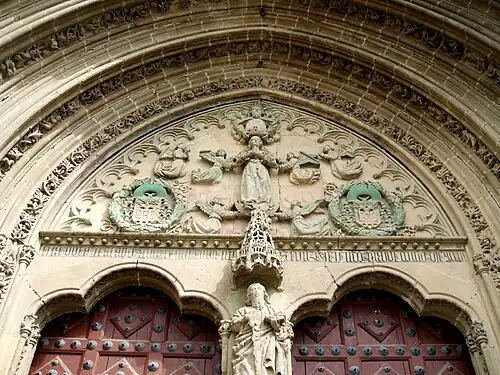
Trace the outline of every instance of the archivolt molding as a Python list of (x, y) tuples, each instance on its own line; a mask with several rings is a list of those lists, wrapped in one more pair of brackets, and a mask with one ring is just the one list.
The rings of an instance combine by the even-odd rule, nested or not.
[(173, 299), (182, 311), (202, 315), (217, 323), (222, 319), (227, 319), (230, 315), (227, 309), (212, 296), (201, 292), (191, 291), (186, 291), (176, 278), (160, 267), (144, 263), (133, 262), (118, 264), (102, 271), (95, 275), (77, 290), (59, 290), (42, 297), (36, 306), (31, 307), (31, 311), (36, 311), (37, 321), (42, 328), (50, 321), (68, 312), (76, 312), (89, 313), (93, 306), (107, 295), (124, 287), (137, 286), (150, 287), (161, 291)]
[(38, 217), (52, 195), (64, 180), (68, 176), (93, 153), (123, 133), (137, 126), (142, 122), (170, 109), (201, 99), (248, 89), (269, 89), (294, 95), (318, 102), (347, 115), (363, 123), (376, 132), (395, 141), (423, 164), (445, 187), (447, 191), (456, 201), (468, 219), (477, 236), (482, 250), (492, 250), (496, 245), (491, 229), (474, 200), (466, 189), (444, 164), (434, 154), (407, 132), (380, 115), (360, 105), (326, 91), (300, 83), (285, 79), (270, 78), (258, 75), (230, 79), (205, 84), (175, 93), (146, 105), (105, 127), (68, 155), (47, 177), (34, 193), (12, 232), (12, 238), (21, 243), (25, 242), (37, 221)]
[[(480, 36), (475, 30), (462, 25), (463, 31), (449, 23), (450, 32), (448, 34), (424, 24), (421, 20), (429, 16), (430, 11), (425, 11), (409, 4), (398, 9), (396, 4), (392, 10), (384, 5), (382, 9), (376, 3), (370, 6), (351, 0), (301, 0), (291, 4), (282, 4), (287, 6), (286, 11), (298, 7), (308, 12), (313, 12), (333, 18), (341, 18), (353, 24), (362, 21), (360, 27), (366, 29), (370, 28), (406, 38), (413, 43), (417, 42), (434, 53), (442, 54), (453, 61), (462, 63), (496, 84), (500, 85), (499, 63), (478, 49), (477, 41), (484, 43), (485, 38)], [(206, 0), (200, 3), (188, 0), (176, 2), (168, 0), (158, 0), (137, 3), (130, 6), (111, 9), (97, 16), (55, 31), (53, 35), (47, 35), (33, 44), (19, 49), (1, 60), (0, 65), (1, 78), (6, 79), (28, 66), (94, 35), (111, 31), (123, 25), (133, 23), (141, 19), (151, 17), (156, 19), (160, 13), (172, 13), (208, 4), (215, 8), (220, 1)], [(272, 3), (272, 12), (279, 8), (280, 4)], [(449, 34), (463, 35), (458, 38)], [(259, 3), (255, 8), (264, 6)], [(437, 13), (431, 16), (438, 17)], [(444, 21), (440, 16), (439, 21)], [(225, 9), (228, 3), (224, 3)]]
[(183, 67), (186, 63), (193, 64), (208, 59), (212, 61), (218, 58), (244, 58), (251, 54), (264, 53), (274, 59), (290, 59), (303, 60), (312, 67), (316, 66), (320, 72), (328, 67), (331, 73), (347, 77), (347, 81), (351, 83), (356, 81), (366, 86), (368, 90), (376, 90), (395, 104), (404, 106), (408, 110), (423, 112), (423, 117), (437, 124), (438, 133), (449, 131), (453, 137), (461, 141), (464, 147), (472, 149), (474, 153), (489, 169), (500, 180), (500, 160), (479, 137), (475, 135), (455, 116), (411, 87), (382, 72), (376, 70), (376, 67), (354, 62), (350, 59), (315, 49), (278, 41), (251, 40), (226, 44), (215, 44), (209, 47), (198, 48), (176, 55), (155, 59), (143, 65), (107, 79), (88, 88), (53, 111), (36, 123), (11, 147), (0, 161), (0, 181), (21, 158), (25, 152), (32, 148), (50, 132), (58, 129), (72, 117), (86, 108), (113, 94), (118, 93), (149, 77), (153, 77), (160, 74), (167, 74), (169, 70)]
[(484, 350), (488, 342), (488, 335), (485, 328), (478, 315), (468, 305), (449, 296), (432, 295), (415, 279), (408, 275), (393, 270), (381, 271), (366, 271), (366, 269), (358, 269), (337, 279), (334, 285), (333, 298), (329, 299), (322, 296), (307, 296), (292, 305), (291, 321), (295, 324), (304, 319), (311, 316), (324, 316), (328, 314), (335, 302), (339, 300), (346, 295), (357, 290), (366, 289), (378, 289), (388, 291), (402, 298), (421, 316), (434, 316), (442, 318), (453, 324), (462, 332), (471, 353), (475, 355), (476, 366), (480, 366), (484, 374), (490, 374), (486, 360), (487, 356)]

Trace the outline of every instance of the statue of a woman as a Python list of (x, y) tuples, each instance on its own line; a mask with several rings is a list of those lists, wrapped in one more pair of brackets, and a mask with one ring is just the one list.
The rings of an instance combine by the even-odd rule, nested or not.
[(269, 303), (269, 298), (264, 286), (257, 282), (248, 286), (246, 306), (238, 310), (229, 322), (225, 322), (236, 335), (234, 340), (232, 361), (233, 375), (291, 375), (291, 350), (293, 331), (290, 321), (281, 313), (277, 313)]
[(265, 210), (272, 206), (271, 202), (272, 196), (271, 180), (269, 172), (267, 168), (279, 168), (278, 160), (272, 153), (262, 148), (263, 142), (261, 138), (257, 136), (252, 136), (249, 141), (248, 148), (237, 155), (232, 162), (232, 167), (244, 165), (241, 184), (241, 203), (248, 208), (254, 209), (259, 208)]

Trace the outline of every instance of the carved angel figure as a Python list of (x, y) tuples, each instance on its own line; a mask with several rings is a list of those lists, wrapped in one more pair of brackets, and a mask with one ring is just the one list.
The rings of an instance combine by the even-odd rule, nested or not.
[(363, 168), (361, 161), (356, 160), (352, 152), (344, 148), (341, 148), (337, 151), (327, 144), (323, 149), (323, 152), (318, 156), (329, 163), (331, 167), (332, 173), (336, 178), (343, 180), (352, 180), (358, 178), (362, 172)]
[(197, 201), (195, 204), (198, 208), (200, 210), (208, 216), (208, 220), (198, 220), (190, 216), (184, 223), (184, 231), (189, 233), (204, 234), (215, 234), (220, 232), (222, 225), (222, 220), (229, 220), (237, 218), (241, 216), (239, 212), (231, 210), (230, 205), (226, 205), (220, 198), (216, 197), (212, 200), (204, 201)]
[(264, 143), (269, 144), (273, 143), (280, 138), (278, 122), (277, 119), (264, 116), (261, 105), (257, 103), (257, 105), (252, 106), (250, 116), (236, 120), (233, 126), (232, 133), (233, 137), (239, 142), (246, 143), (254, 136), (260, 137)]
[(223, 177), (223, 171), (228, 168), (230, 164), (226, 159), (227, 158), (227, 154), (222, 148), (214, 152), (212, 151), (200, 151), (199, 156), (203, 159), (209, 162), (213, 163), (213, 166), (207, 170), (203, 171), (199, 169), (192, 171), (191, 176), (191, 182), (199, 184), (213, 185), (222, 181)]
[(236, 334), (233, 347), (233, 375), (291, 375), (291, 341), (293, 337), (293, 328), (291, 323), (281, 312), (276, 312), (269, 302), (269, 297), (264, 286), (258, 283), (253, 283), (247, 289), (247, 296), (246, 307), (239, 308), (230, 321), (222, 321), (221, 323), (229, 325), (230, 329)]
[(185, 176), (187, 172), (186, 163), (189, 159), (189, 154), (190, 150), (184, 145), (177, 145), (174, 149), (169, 148), (162, 152), (158, 160), (154, 166), (154, 174), (160, 177), (169, 179), (173, 179), (180, 178)]
[(291, 220), (291, 234), (295, 236), (311, 235), (324, 236), (331, 234), (331, 227), (327, 218), (322, 219), (314, 223), (309, 222), (304, 218), (317, 210), (317, 208), (326, 203), (324, 199), (320, 199), (305, 205), (297, 201), (291, 202), (290, 211), (284, 211), (278, 212), (273, 215), (275, 217), (279, 220), (286, 221)]
[[(298, 154), (292, 153), (288, 153), (286, 159), (280, 167), (281, 170), (290, 172), (289, 177), (290, 182), (296, 185), (305, 185), (312, 184), (319, 180), (321, 173), (319, 167), (319, 163), (315, 160), (313, 156), (305, 154), (301, 152)], [(303, 164), (313, 164), (313, 168), (301, 168)], [(310, 163), (307, 162), (309, 158)]]

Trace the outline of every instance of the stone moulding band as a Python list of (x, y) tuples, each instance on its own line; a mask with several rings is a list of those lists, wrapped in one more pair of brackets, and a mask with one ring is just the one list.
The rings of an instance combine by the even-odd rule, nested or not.
[[(336, 263), (378, 263), (446, 263), (467, 262), (465, 251), (435, 250), (396, 250), (398, 251), (384, 249), (375, 251), (369, 250), (327, 250), (317, 249), (299, 250), (288, 248), (281, 251), (280, 255), (284, 262), (313, 262)], [(113, 247), (106, 246), (96, 247), (92, 246), (60, 245), (45, 245), (41, 247), (40, 256), (47, 257), (94, 257), (127, 259), (128, 258), (166, 260), (212, 260), (229, 261), (237, 258), (237, 250), (224, 248), (225, 249), (169, 248), (159, 248)]]
[[(183, 251), (190, 249), (217, 249), (234, 251), (240, 248), (240, 244), (243, 236), (203, 235), (176, 235), (141, 233), (114, 233), (68, 232), (40, 232), (41, 248), (49, 255), (53, 252), (68, 252), (79, 251), (91, 253), (100, 249), (108, 248), (112, 250), (125, 249), (152, 249), (164, 250), (173, 249)], [(282, 237), (273, 237), (277, 248), (283, 250), (315, 250), (338, 251), (439, 251), (455, 251), (464, 252), (467, 241), (466, 237), (445, 237), (437, 238), (389, 236), (385, 237), (369, 236), (362, 237), (348, 236), (316, 236)]]
[(32, 147), (50, 131), (84, 108), (97, 102), (107, 96), (131, 85), (136, 82), (163, 72), (169, 69), (184, 66), (184, 64), (204, 60), (208, 55), (212, 59), (254, 53), (276, 56), (282, 55), (288, 58), (304, 60), (304, 56), (310, 56), (308, 63), (314, 63), (330, 69), (334, 69), (342, 74), (373, 86), (385, 92), (385, 96), (392, 95), (418, 110), (422, 111), (431, 119), (441, 124), (458, 139), (466, 147), (472, 149), (475, 154), (499, 180), (500, 178), (500, 161), (497, 155), (476, 135), (449, 112), (417, 90), (399, 81), (395, 78), (384, 74), (368, 64), (354, 63), (349, 59), (329, 53), (320, 49), (308, 48), (288, 42), (272, 41), (251, 40), (243, 42), (236, 42), (229, 44), (215, 44), (209, 47), (196, 48), (151, 61), (138, 67), (121, 72), (96, 85), (92, 86), (55, 109), (32, 126), (3, 156), (0, 161), (0, 182), (22, 157), (25, 152)]

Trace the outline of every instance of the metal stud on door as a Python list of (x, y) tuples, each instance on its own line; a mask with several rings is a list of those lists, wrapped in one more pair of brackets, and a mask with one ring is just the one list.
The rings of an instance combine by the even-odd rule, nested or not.
[(135, 288), (122, 290), (107, 297), (94, 308), (89, 315), (77, 314), (68, 314), (48, 324), (42, 333), (32, 366), (30, 374), (45, 375), (98, 375), (109, 374), (126, 375), (159, 374), (216, 374), (220, 364), (220, 354), (216, 350), (218, 338), (217, 327), (204, 317), (182, 315), (174, 303), (159, 292), (144, 288)]
[[(397, 297), (386, 293), (371, 290), (353, 293), (340, 301), (332, 310), (327, 318), (312, 317), (298, 323), (294, 328), (295, 340), (292, 350), (293, 354), (294, 375), (324, 374), (347, 375), (380, 375), (384, 374), (403, 375), (449, 374), (470, 375), (474, 374), (468, 353), (464, 344), (464, 338), (451, 324), (436, 318), (418, 318), (404, 302)], [(327, 326), (327, 322), (334, 323)]]

